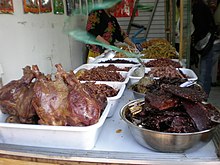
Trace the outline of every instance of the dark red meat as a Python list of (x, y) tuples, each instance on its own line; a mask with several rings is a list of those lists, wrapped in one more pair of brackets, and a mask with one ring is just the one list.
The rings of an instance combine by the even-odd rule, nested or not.
[(203, 101), (207, 99), (207, 95), (204, 91), (200, 90), (195, 90), (191, 88), (183, 88), (178, 86), (172, 85), (165, 84), (167, 85), (163, 85), (162, 88), (164, 90), (167, 92), (172, 93), (172, 94), (185, 99), (195, 102), (199, 102)]
[(33, 104), (38, 115), (40, 119), (38, 122), (40, 124), (51, 125), (55, 125), (60, 126), (67, 125), (67, 120), (66, 118), (68, 106), (67, 100), (68, 92), (68, 88), (66, 84), (64, 82), (58, 71), (54, 81), (51, 80), (50, 77), (47, 77), (39, 71), (38, 67), (36, 65), (32, 67), (35, 74), (37, 78), (37, 81), (35, 82), (34, 89), (35, 94), (33, 98)]
[(145, 102), (150, 104), (152, 107), (160, 110), (164, 110), (169, 108), (174, 107), (178, 104), (178, 99), (175, 98), (169, 95), (161, 95), (159, 96), (155, 94), (148, 92), (145, 95)]
[(191, 102), (183, 100), (182, 99), (182, 103), (186, 111), (193, 120), (195, 124), (199, 131), (205, 130), (209, 128), (210, 124), (211, 124), (209, 118), (208, 119), (208, 114), (207, 110), (202, 103), (196, 102)]
[(30, 66), (26, 66), (23, 70), (23, 75), (21, 79), (12, 81), (7, 84), (0, 89), (0, 107), (3, 113), (6, 113), (10, 115), (17, 116), (21, 123), (34, 123), (33, 119), (36, 114), (34, 109), (31, 103), (32, 102), (33, 92), (33, 85), (32, 80), (35, 78), (32, 71)]
[[(68, 99), (68, 110), (67, 121), (68, 125), (91, 125), (97, 123), (100, 117), (102, 111), (105, 106), (106, 106), (107, 102), (107, 98), (102, 96), (95, 96), (88, 92), (82, 85), (76, 77), (74, 73), (71, 70), (70, 73), (65, 73), (64, 71), (62, 75), (65, 81), (68, 85), (69, 90)], [(57, 70), (62, 70), (62, 69), (60, 65), (55, 66), (59, 69)]]

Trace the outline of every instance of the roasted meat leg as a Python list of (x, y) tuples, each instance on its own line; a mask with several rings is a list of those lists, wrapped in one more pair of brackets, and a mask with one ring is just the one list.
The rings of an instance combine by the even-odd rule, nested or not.
[(5, 113), (6, 113), (13, 116), (17, 116), (21, 123), (34, 123), (33, 119), (36, 114), (34, 109), (31, 103), (32, 102), (33, 92), (33, 85), (32, 80), (35, 78), (30, 66), (26, 66), (23, 70), (23, 75), (21, 79), (12, 81), (7, 84), (0, 89), (0, 108), (4, 114)]
[[(69, 90), (68, 101), (69, 106), (68, 109), (68, 115), (67, 117), (68, 125), (79, 125), (77, 126), (86, 125), (86, 126), (91, 125), (97, 123), (100, 117), (103, 105), (93, 96), (84, 88), (83, 87), (79, 80), (76, 78), (75, 74), (71, 71), (67, 73), (63, 71), (62, 75), (65, 81), (68, 85)], [(62, 66), (60, 65), (56, 65), (56, 66), (60, 72), (62, 70)]]
[(67, 125), (67, 120), (66, 120), (68, 105), (67, 100), (68, 92), (68, 88), (67, 86), (60, 75), (62, 75), (58, 72), (56, 73), (55, 80), (52, 80), (48, 75), (47, 77), (39, 71), (38, 67), (36, 65), (32, 66), (32, 68), (35, 73), (35, 75), (37, 79), (34, 86), (34, 90), (35, 94), (33, 98), (33, 105), (40, 119), (38, 122), (40, 124), (51, 125), (62, 126)]

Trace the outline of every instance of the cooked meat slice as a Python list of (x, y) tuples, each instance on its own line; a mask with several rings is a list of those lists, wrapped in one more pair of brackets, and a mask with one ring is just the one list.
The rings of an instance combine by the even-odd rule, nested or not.
[(150, 104), (152, 107), (160, 110), (164, 110), (169, 108), (174, 107), (178, 104), (178, 99), (173, 97), (169, 95), (161, 95), (159, 96), (155, 94), (148, 92), (145, 95), (145, 102)]
[(169, 85), (167, 84), (162, 86), (162, 89), (168, 92), (173, 94), (174, 95), (184, 98), (188, 100), (190, 100), (194, 102), (199, 102), (203, 101), (207, 99), (207, 95), (204, 91), (200, 90), (198, 90), (190, 88), (184, 88), (177, 86), (173, 85)]
[(208, 127), (212, 124), (210, 124), (210, 119), (209, 121), (207, 110), (202, 103), (197, 102), (193, 102), (185, 100), (182, 100), (182, 103), (186, 111), (193, 120), (195, 124), (199, 131), (205, 130), (209, 128)]
[[(90, 94), (82, 85), (76, 77), (74, 73), (71, 70), (69, 73), (63, 72), (62, 71), (62, 75), (65, 81), (68, 85), (69, 90), (68, 99), (68, 112), (67, 119), (68, 125), (76, 125), (80, 126), (85, 125), (91, 125), (97, 123), (100, 117), (102, 111), (103, 105), (104, 103), (106, 106), (107, 100), (106, 96), (105, 99), (102, 103), (99, 100)], [(61, 65), (57, 65), (55, 66), (59, 69), (57, 70), (62, 70), (62, 66)]]

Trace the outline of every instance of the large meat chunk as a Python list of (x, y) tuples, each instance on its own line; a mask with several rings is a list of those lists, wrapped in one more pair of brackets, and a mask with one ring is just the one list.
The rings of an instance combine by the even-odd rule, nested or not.
[(35, 123), (34, 119), (36, 115), (35, 111), (31, 103), (32, 102), (33, 92), (33, 85), (32, 80), (35, 78), (30, 66), (26, 66), (23, 70), (23, 75), (21, 79), (12, 81), (7, 84), (0, 89), (0, 108), (4, 114), (5, 113), (6, 113), (10, 115), (18, 117), (20, 123)]
[[(102, 111), (106, 104), (107, 100), (106, 96), (105, 99), (101, 98), (96, 98), (99, 96), (94, 96), (85, 89), (76, 77), (74, 73), (71, 71), (68, 73), (63, 72), (63, 74), (62, 75), (68, 85), (69, 90), (68, 101), (69, 106), (68, 109), (68, 114), (67, 119), (68, 125), (79, 125), (77, 126), (86, 125), (91, 125), (97, 123), (100, 117)], [(55, 66), (59, 69), (62, 70), (62, 68), (59, 64)], [(104, 100), (101, 104), (100, 100)]]
[(55, 80), (53, 80), (49, 77), (47, 77), (39, 71), (38, 67), (36, 65), (32, 67), (34, 72), (37, 79), (34, 86), (34, 90), (35, 94), (33, 98), (33, 104), (40, 119), (38, 122), (40, 124), (51, 125), (62, 126), (67, 125), (67, 121), (66, 118), (68, 106), (67, 100), (68, 92), (68, 88), (67, 86), (61, 77), (59, 72), (56, 73)]

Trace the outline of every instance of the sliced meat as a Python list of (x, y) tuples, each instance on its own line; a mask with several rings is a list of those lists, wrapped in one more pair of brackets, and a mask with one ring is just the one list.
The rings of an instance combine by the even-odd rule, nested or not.
[(145, 95), (145, 102), (150, 104), (152, 107), (160, 110), (164, 110), (169, 108), (177, 106), (178, 102), (178, 99), (175, 98), (168, 95), (161, 95), (159, 96), (155, 94), (148, 92)]
[(194, 122), (199, 131), (200, 131), (208, 129), (211, 124), (209, 119), (207, 115), (207, 110), (202, 103), (196, 102), (192, 102), (184, 100), (182, 100), (182, 103), (186, 111), (192, 119)]
[(167, 84), (162, 86), (162, 89), (166, 91), (182, 98), (184, 98), (191, 101), (196, 102), (201, 102), (207, 99), (207, 95), (204, 91), (200, 90), (196, 90), (191, 88), (184, 88), (177, 86), (173, 85), (169, 85)]

